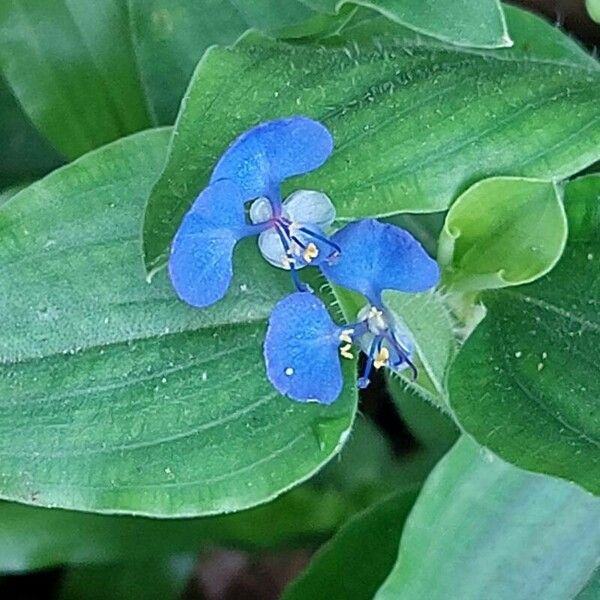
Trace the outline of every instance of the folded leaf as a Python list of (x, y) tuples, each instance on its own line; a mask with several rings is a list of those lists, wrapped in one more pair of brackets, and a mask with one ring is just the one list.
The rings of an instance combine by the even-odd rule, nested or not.
[(549, 274), (532, 284), (483, 294), (483, 301), (487, 308), (487, 316), (464, 345), (450, 372), (450, 404), (461, 426), (478, 441), (506, 460), (526, 469), (556, 475), (574, 482), (600, 495), (600, 324), (598, 320), (600, 252), (600, 175), (591, 175), (567, 184), (565, 204), (569, 221), (569, 238), (563, 257)]
[(559, 259), (563, 251), (567, 235), (567, 222), (563, 206), (562, 191), (553, 182), (513, 177), (503, 177), (483, 180), (470, 188), (458, 198), (449, 210), (439, 241), (438, 260), (444, 267), (444, 284), (456, 290), (467, 291), (504, 287), (533, 281), (549, 271)]

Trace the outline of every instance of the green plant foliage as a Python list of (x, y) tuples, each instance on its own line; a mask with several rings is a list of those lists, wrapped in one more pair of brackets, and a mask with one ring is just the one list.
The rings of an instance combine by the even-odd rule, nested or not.
[[(6, 426), (0, 444), (3, 461), (0, 477), (0, 497), (45, 506), (169, 516), (189, 516), (238, 510), (267, 501), (316, 472), (347, 440), (355, 409), (356, 393), (350, 376), (345, 390), (334, 406), (304, 405), (279, 396), (265, 378), (262, 345), (267, 317), (274, 303), (290, 291), (289, 275), (266, 264), (252, 243), (241, 244), (236, 254), (239, 277), (232, 282), (231, 293), (211, 310), (197, 311), (177, 300), (163, 270), (149, 285), (145, 280), (139, 242), (144, 202), (164, 160), (168, 130), (141, 133), (92, 153), (17, 194), (0, 212), (0, 285), (4, 318), (0, 341), (0, 404)], [(346, 360), (348, 376), (355, 366)]]
[(155, 120), (162, 124), (171, 124), (175, 119), (180, 102), (195, 67), (207, 48), (214, 44), (230, 45), (248, 29), (255, 28), (275, 36), (294, 37), (318, 33), (346, 20), (343, 14), (341, 18), (318, 15), (296, 0), (287, 0), (283, 3), (277, 0), (129, 0), (132, 33), (142, 81)]
[(121, 136), (148, 127), (151, 123), (137, 72), (130, 36), (126, 0), (5, 0), (0, 5), (0, 69), (31, 120), (59, 151), (70, 159)]
[(359, 414), (355, 422), (351, 437), (340, 453), (339, 458), (330, 462), (311, 482), (324, 490), (332, 488), (342, 493), (344, 498), (351, 499), (353, 508), (360, 510), (380, 501), (384, 498), (398, 492), (416, 493), (421, 486), (441, 455), (437, 450), (424, 446), (399, 457), (394, 453), (390, 439), (378, 428)]
[(418, 359), (419, 374), (416, 381), (406, 377), (406, 384), (410, 385), (416, 392), (444, 410), (447, 410), (447, 395), (446, 384), (449, 368), (458, 348), (453, 328), (452, 318), (441, 296), (437, 293), (415, 294), (406, 294), (387, 290), (383, 295), (386, 305), (398, 315), (412, 334)]
[(500, 599), (527, 600), (534, 598), (558, 600), (574, 597), (594, 581), (600, 542), (600, 501), (577, 487), (551, 477), (528, 473), (506, 463), (463, 437), (438, 465), (427, 481), (404, 527), (397, 561), (388, 578), (375, 597), (379, 600), (423, 600), (463, 600)]
[(57, 154), (37, 132), (24, 114), (5, 83), (0, 78), (0, 190), (8, 186), (39, 177), (60, 165), (61, 159)]
[(528, 56), (533, 59), (557, 61), (566, 64), (574, 64), (598, 70), (600, 68), (600, 64), (596, 58), (588, 53), (579, 42), (572, 38), (554, 23), (550, 23), (542, 17), (512, 5), (505, 4), (503, 7), (509, 31), (515, 45), (507, 51), (508, 55)]
[(326, 537), (354, 510), (354, 506), (334, 489), (314, 489), (303, 487), (292, 491), (269, 504), (229, 515), (180, 520), (160, 520), (138, 517), (89, 514), (71, 511), (33, 507), (7, 502), (0, 502), (0, 572), (18, 572), (64, 565), (104, 564), (123, 561), (138, 562), (182, 552), (196, 552), (215, 544), (248, 549), (276, 548), (284, 544), (295, 544), (318, 541)]
[(352, 3), (374, 10), (395, 22), (419, 32), (459, 46), (470, 46), (482, 48), (494, 48), (510, 46), (511, 42), (499, 0), (437, 0), (433, 3), (416, 0), (302, 0), (307, 6), (324, 12), (335, 13), (345, 4)]
[(388, 389), (402, 418), (419, 444), (432, 453), (438, 459), (453, 445), (459, 435), (457, 427), (449, 415), (430, 401), (424, 401), (423, 396), (407, 385), (403, 380), (390, 374), (387, 378)]
[(483, 299), (489, 313), (466, 343), (455, 362), (450, 374), (450, 403), (462, 427), (480, 442), (508, 461), (527, 469), (556, 475), (578, 483), (596, 494), (600, 494), (600, 397), (598, 300), (600, 296), (600, 175), (590, 175), (567, 185), (565, 203), (569, 219), (570, 235), (563, 257), (549, 274), (533, 284), (484, 294)]
[(283, 596), (283, 600), (338, 600), (370, 600), (393, 566), (403, 525), (415, 500), (416, 494), (405, 492), (393, 496), (369, 508), (350, 519), (328, 543), (324, 545), (314, 557), (309, 566), (288, 588)]
[(58, 599), (63, 600), (175, 600), (180, 598), (187, 582), (193, 573), (196, 557), (183, 555), (170, 557), (169, 559), (155, 559), (142, 562), (125, 561), (119, 564), (81, 567), (68, 570), (62, 582)]
[(594, 574), (576, 596), (576, 600), (596, 600), (600, 595), (600, 568), (599, 566)]
[[(322, 189), (332, 197), (341, 220), (406, 212), (433, 212), (447, 208), (453, 198), (470, 183), (483, 177), (510, 172), (518, 175), (554, 178), (566, 177), (600, 158), (600, 110), (597, 99), (600, 88), (600, 73), (582, 68), (524, 59), (509, 59), (424, 44), (409, 46), (389, 42), (378, 49), (363, 47), (333, 49), (277, 43), (255, 35), (247, 37), (233, 49), (210, 49), (195, 72), (178, 119), (165, 171), (151, 194), (145, 224), (145, 253), (148, 266), (159, 264), (183, 214), (207, 180), (216, 160), (236, 136), (258, 122), (302, 112), (327, 124), (334, 136), (336, 148), (328, 163), (313, 173), (290, 183), (290, 188)], [(238, 85), (241, 75), (253, 91), (249, 102), (247, 87)], [(570, 119), (555, 118), (568, 109)]]
[(567, 238), (567, 224), (561, 191), (553, 182), (511, 177), (503, 177), (484, 180), (474, 185), (458, 198), (449, 211), (440, 237), (438, 249), (438, 261), (445, 267), (444, 278), (445, 285), (455, 290), (470, 291), (516, 285), (533, 281), (548, 272), (560, 258)]
[(589, 15), (596, 23), (600, 23), (600, 0), (585, 0), (585, 4)]
[(181, 99), (194, 68), (207, 48), (213, 44), (230, 45), (248, 28), (246, 22), (230, 2), (221, 0), (129, 0), (133, 40), (140, 68), (140, 74), (155, 120), (162, 124), (170, 124), (174, 121)]
[[(581, 45), (545, 19), (518, 7), (505, 4), (503, 8), (509, 32), (514, 43), (510, 48), (504, 48), (499, 51), (488, 51), (480, 50), (479, 54), (495, 56), (500, 58), (536, 61), (549, 61), (580, 66), (596, 70), (600, 68), (598, 61), (583, 49)], [(429, 38), (424, 38), (412, 30), (398, 25), (372, 11), (362, 9), (357, 11), (341, 32), (341, 36), (347, 39), (364, 43), (374, 39), (381, 41), (389, 38), (413, 43), (420, 43), (428, 46), (435, 45), (452, 48), (452, 45)]]

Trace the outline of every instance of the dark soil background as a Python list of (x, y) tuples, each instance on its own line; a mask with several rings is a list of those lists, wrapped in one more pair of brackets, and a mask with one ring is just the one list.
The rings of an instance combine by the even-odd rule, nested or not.
[[(194, 575), (183, 592), (182, 600), (277, 600), (285, 586), (305, 567), (315, 549), (257, 555), (216, 548), (199, 556)], [(367, 390), (361, 393), (360, 408), (362, 413), (374, 422), (389, 440), (393, 451), (398, 455), (405, 455), (415, 450), (418, 445), (399, 415), (387, 391), (382, 377), (378, 376)], [(584, 0), (521, 0), (512, 2), (544, 16), (551, 22), (576, 38), (591, 51), (595, 53), (600, 47), (600, 26), (590, 19), (585, 8)], [(0, 577), (0, 599), (5, 600), (54, 600), (58, 597), (64, 573), (64, 569), (51, 569), (28, 574)]]

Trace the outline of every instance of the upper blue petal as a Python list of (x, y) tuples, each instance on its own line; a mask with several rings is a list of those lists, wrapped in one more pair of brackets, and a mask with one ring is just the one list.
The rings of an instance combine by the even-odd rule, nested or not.
[(302, 115), (263, 123), (246, 132), (236, 139), (219, 160), (212, 174), (211, 182), (224, 178), (234, 180), (242, 190), (246, 200), (268, 194), (285, 179), (311, 171), (322, 165), (331, 153), (333, 146), (333, 140), (328, 130), (317, 122)]
[(408, 232), (394, 225), (381, 223), (372, 219), (366, 219), (346, 225), (332, 236), (332, 240), (341, 247), (341, 256), (337, 262), (331, 264), (323, 263), (321, 268), (326, 277), (333, 283), (361, 293), (374, 305), (382, 306), (381, 294), (384, 289), (391, 289), (406, 292), (421, 292), (433, 287), (438, 283), (440, 274), (438, 265), (426, 252), (420, 243)]
[(268, 378), (279, 392), (301, 402), (314, 401), (324, 404), (329, 404), (336, 400), (342, 390), (343, 380), (340, 359), (338, 352), (340, 327), (333, 322), (325, 306), (318, 298), (307, 292), (298, 292), (287, 297), (276, 305), (271, 315), (264, 345), (264, 352)]
[(221, 299), (228, 289), (232, 276), (232, 257), (235, 244), (244, 235), (245, 219), (241, 189), (234, 183), (226, 179), (215, 182), (202, 191), (183, 220), (173, 240), (168, 267), (171, 281), (179, 297), (184, 301), (196, 307), (205, 307)]

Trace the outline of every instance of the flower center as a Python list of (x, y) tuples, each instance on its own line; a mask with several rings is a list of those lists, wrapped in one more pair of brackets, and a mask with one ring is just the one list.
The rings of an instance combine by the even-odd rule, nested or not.
[(250, 207), (249, 216), (252, 223), (260, 231), (259, 246), (264, 257), (273, 265), (290, 271), (297, 291), (311, 291), (309, 287), (301, 281), (297, 271), (305, 266), (319, 264), (323, 261), (332, 261), (340, 255), (341, 249), (323, 233), (322, 228), (330, 225), (335, 217), (335, 209), (327, 196), (319, 192), (298, 189), (282, 203), (278, 190), (272, 190), (265, 195), (256, 199)]
[(378, 370), (385, 366), (395, 370), (400, 370), (407, 367), (412, 370), (414, 377), (416, 377), (416, 369), (410, 359), (411, 352), (406, 346), (406, 334), (400, 334), (400, 328), (390, 311), (367, 304), (358, 314), (358, 321), (351, 328), (342, 330), (338, 338), (342, 344), (339, 349), (340, 355), (345, 358), (353, 358), (351, 351), (353, 343), (358, 343), (367, 358), (364, 371), (358, 382), (358, 387), (365, 388), (369, 383), (372, 369)]

